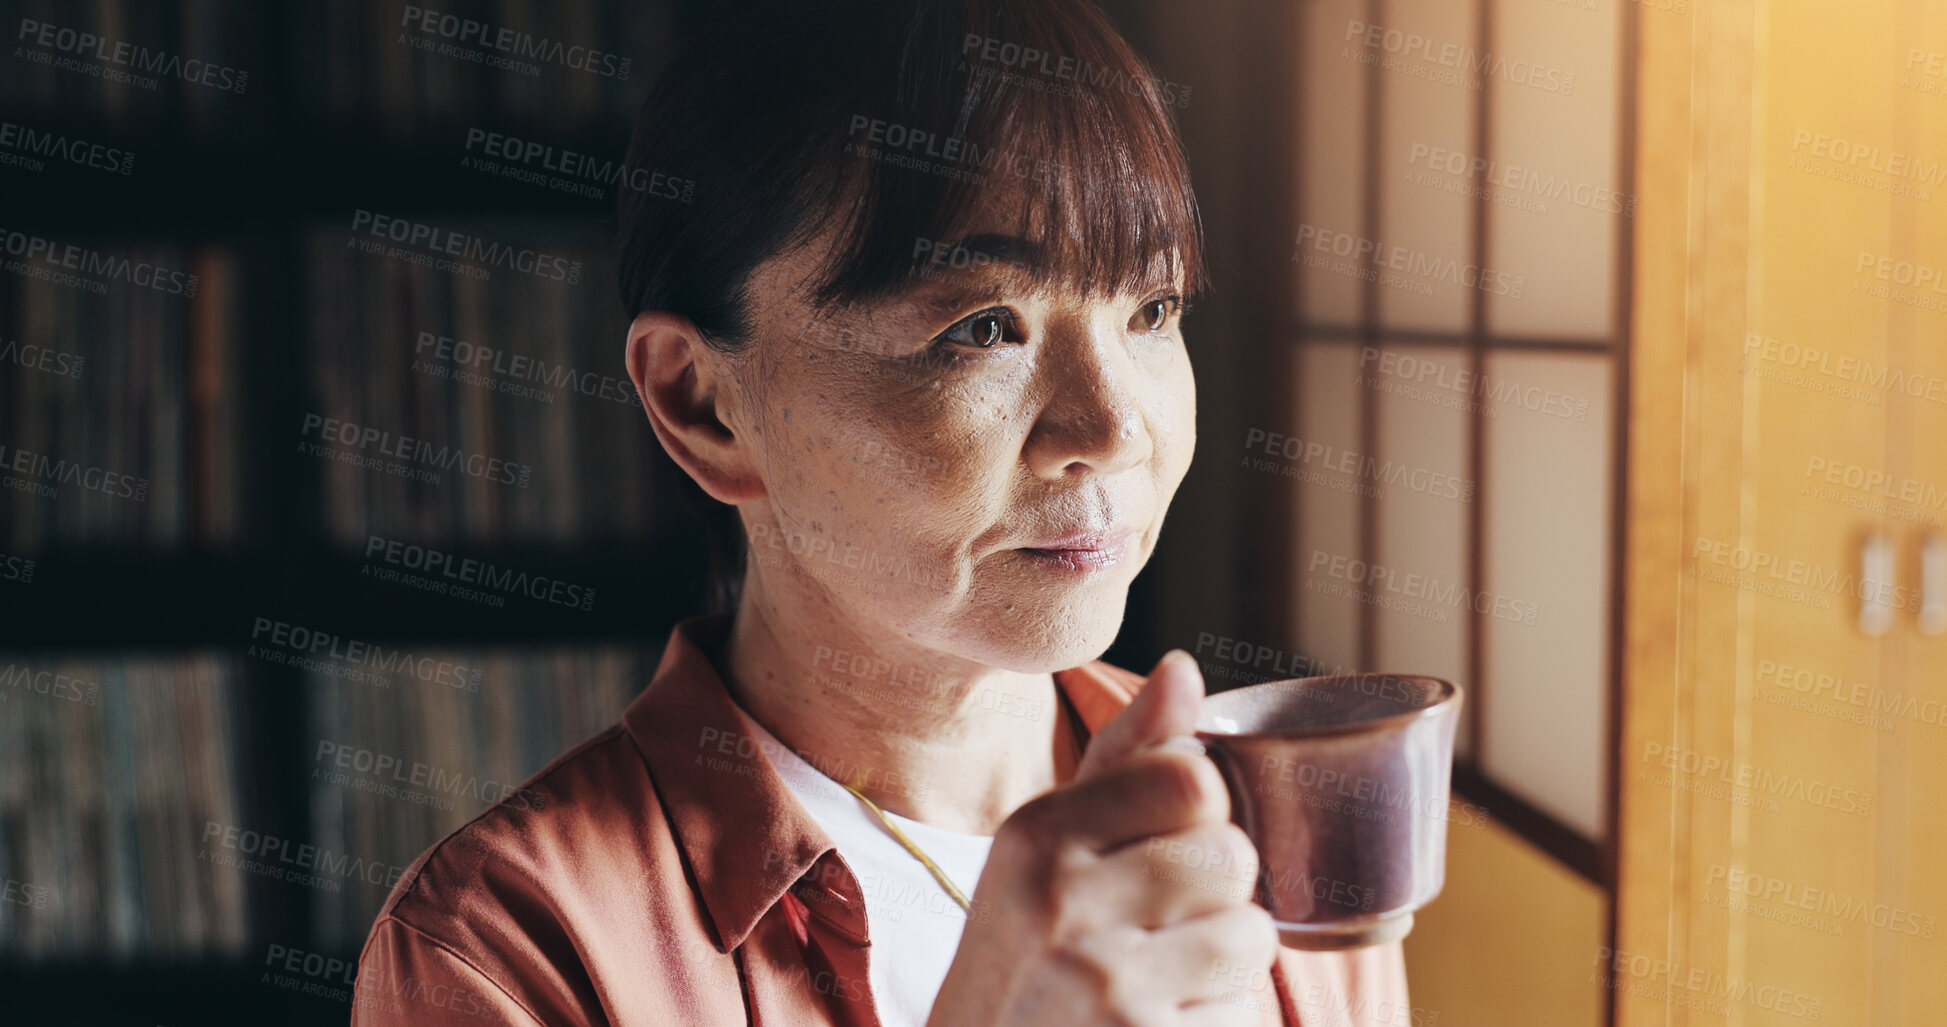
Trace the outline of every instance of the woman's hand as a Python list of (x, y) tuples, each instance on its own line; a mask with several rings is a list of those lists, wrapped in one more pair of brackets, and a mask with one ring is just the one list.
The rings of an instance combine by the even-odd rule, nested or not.
[(930, 1027), (1245, 1024), (1258, 1022), (1254, 1006), (1218, 1002), (1233, 969), (1265, 970), (1274, 960), (1279, 942), (1269, 914), (1251, 902), (1258, 863), (1247, 835), (1230, 823), (1228, 794), (1215, 764), (1179, 737), (1192, 733), (1204, 684), (1190, 655), (1174, 650), (1156, 668), (1132, 704), (1092, 739), (1074, 781), (1024, 805), (1000, 826), (973, 898), (972, 914), (928, 1021)]

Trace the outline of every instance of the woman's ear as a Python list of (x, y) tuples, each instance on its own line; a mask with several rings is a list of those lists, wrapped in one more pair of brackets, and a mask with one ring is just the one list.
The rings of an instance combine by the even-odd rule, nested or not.
[(663, 449), (713, 498), (734, 506), (766, 495), (758, 461), (748, 439), (726, 423), (727, 403), (735, 403), (737, 385), (725, 356), (709, 348), (690, 319), (664, 310), (641, 312), (629, 326), (624, 362)]

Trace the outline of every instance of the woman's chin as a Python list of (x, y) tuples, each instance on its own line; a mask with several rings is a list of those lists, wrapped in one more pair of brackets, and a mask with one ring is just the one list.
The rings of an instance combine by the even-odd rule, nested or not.
[(889, 636), (916, 640), (933, 638), (933, 645), (973, 661), (1019, 673), (1047, 673), (1081, 665), (1099, 657), (1114, 641), (1122, 627), (1134, 565), (1093, 573), (1028, 568), (1013, 559), (1005, 567), (987, 564), (962, 579), (971, 587), (948, 596), (923, 584), (891, 589), (860, 597), (859, 610), (878, 622)]
[(1066, 602), (1053, 603), (1042, 609), (1023, 609), (1031, 604), (1020, 599), (1014, 602), (1015, 609), (994, 620), (995, 630), (984, 631), (978, 645), (987, 652), (982, 662), (1019, 673), (1046, 673), (1078, 666), (1098, 658), (1114, 641), (1122, 625), (1127, 589), (1097, 597), (1070, 596)]

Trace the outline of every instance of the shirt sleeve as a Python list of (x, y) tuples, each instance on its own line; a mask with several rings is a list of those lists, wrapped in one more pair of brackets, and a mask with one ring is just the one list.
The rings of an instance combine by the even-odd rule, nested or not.
[(377, 923), (362, 953), (354, 990), (351, 1027), (487, 1027), (498, 1024), (542, 1027), (540, 1019), (456, 951), (392, 916), (385, 916)]

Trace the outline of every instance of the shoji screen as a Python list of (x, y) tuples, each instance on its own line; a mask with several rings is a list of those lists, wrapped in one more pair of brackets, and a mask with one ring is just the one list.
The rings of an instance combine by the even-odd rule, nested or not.
[(1298, 297), (1297, 423), (1308, 446), (1298, 489), (1293, 597), (1301, 643), (1323, 665), (1420, 672), (1453, 678), (1469, 691), (1459, 746), (1465, 779), (1493, 792), (1513, 826), (1538, 825), (1551, 850), (1594, 879), (1609, 826), (1619, 401), (1623, 384), (1624, 247), (1635, 204), (1627, 189), (1623, 4), (1527, 0), (1320, 0), (1304, 5), (1297, 72), (1299, 225), (1291, 268)]

